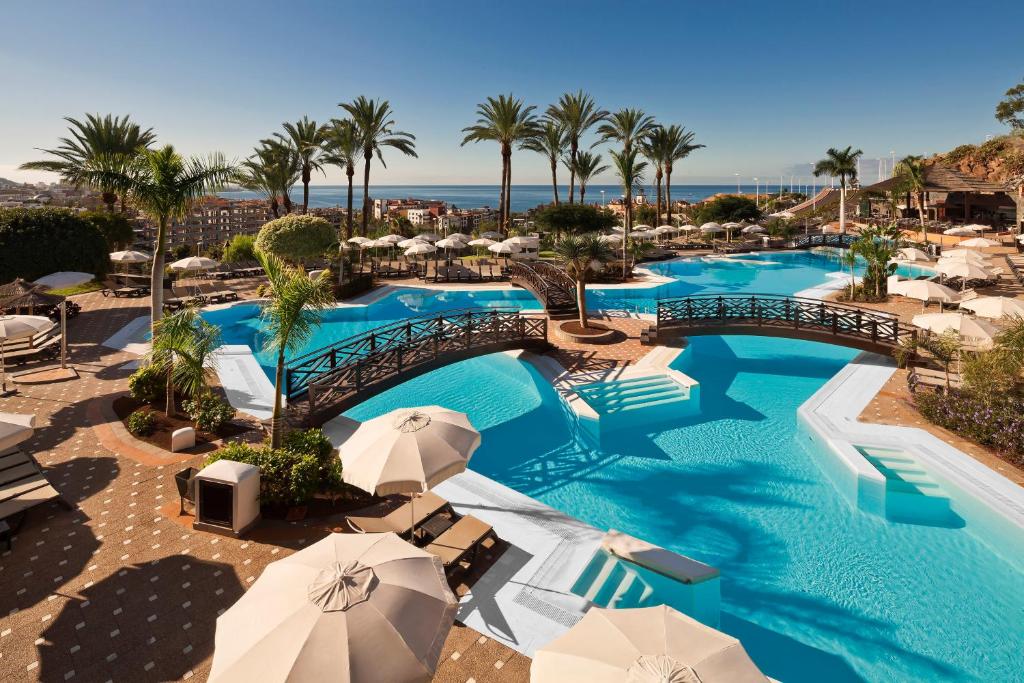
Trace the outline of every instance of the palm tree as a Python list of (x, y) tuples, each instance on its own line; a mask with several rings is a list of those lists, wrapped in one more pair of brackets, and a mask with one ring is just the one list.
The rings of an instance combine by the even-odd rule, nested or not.
[(637, 151), (632, 149), (621, 153), (613, 151), (611, 153), (614, 167), (623, 188), (624, 196), (624, 221), (625, 229), (622, 242), (623, 256), (623, 281), (627, 275), (627, 258), (628, 244), (631, 240), (630, 235), (633, 211), (632, 193), (633, 187), (643, 182), (643, 174), (647, 166), (646, 162), (637, 160)]
[(343, 169), (347, 178), (347, 218), (344, 239), (350, 239), (353, 235), (353, 180), (356, 164), (361, 148), (358, 132), (352, 121), (347, 119), (341, 120), (334, 118), (325, 133), (323, 163), (337, 166)]
[(181, 390), (184, 395), (195, 398), (207, 391), (207, 378), (215, 366), (214, 350), (220, 346), (220, 328), (201, 319), (196, 308), (190, 306), (158, 321), (155, 326), (149, 358), (151, 363), (167, 377), (165, 413), (169, 417), (176, 413), (175, 389)]
[(415, 150), (415, 136), (410, 133), (394, 130), (395, 122), (392, 118), (393, 113), (387, 100), (377, 101), (360, 96), (352, 102), (339, 104), (350, 116), (358, 134), (364, 157), (364, 188), (362, 215), (361, 235), (366, 236), (370, 211), (369, 183), (371, 162), (375, 153), (382, 165), (386, 166), (382, 154), (382, 147), (393, 147), (408, 156), (417, 157)]
[(325, 271), (316, 278), (310, 278), (304, 271), (287, 266), (282, 260), (273, 255), (258, 251), (257, 255), (270, 283), (271, 296), (264, 305), (261, 315), (266, 325), (266, 349), (277, 353), (275, 380), (275, 397), (272, 418), (271, 448), (280, 448), (282, 434), (282, 409), (281, 400), (284, 378), (284, 368), (286, 353), (295, 353), (309, 340), (319, 323), (322, 312), (334, 304), (334, 300), (331, 283)]
[(264, 140), (254, 151), (253, 155), (240, 164), (237, 174), (233, 180), (243, 188), (263, 194), (267, 197), (272, 214), (277, 219), (280, 215), (278, 198), (282, 197), (287, 214), (291, 211), (290, 189), (300, 178), (301, 171), (299, 158), (286, 147), (275, 141)]
[(602, 164), (602, 158), (600, 154), (594, 154), (590, 152), (580, 152), (574, 165), (569, 158), (563, 159), (566, 166), (575, 171), (576, 178), (579, 180), (580, 192), (580, 204), (585, 204), (585, 192), (592, 179), (598, 175), (608, 170), (608, 166)]
[[(559, 122), (565, 130), (569, 149), (569, 156), (573, 163), (577, 160), (581, 138), (591, 127), (605, 120), (608, 115), (607, 111), (599, 109), (591, 96), (580, 90), (575, 93), (567, 93), (562, 95), (557, 104), (550, 105), (547, 110), (546, 115), (553, 120)], [(572, 165), (570, 168), (569, 203), (573, 204), (576, 178)]]
[(303, 186), (303, 201), (302, 214), (308, 213), (309, 194), (309, 185), (313, 171), (322, 171), (321, 157), (325, 127), (319, 125), (314, 121), (309, 120), (308, 116), (304, 116), (301, 120), (295, 123), (285, 122), (283, 126), (285, 130), (285, 135), (278, 133), (274, 135), (281, 143), (289, 147), (297, 158), (301, 171), (301, 179)]
[[(58, 148), (41, 150), (57, 159), (29, 162), (21, 165), (19, 169), (48, 171), (60, 174), (62, 181), (78, 186), (87, 185), (99, 191), (109, 212), (113, 212), (119, 196), (113, 185), (97, 185), (85, 180), (85, 174), (107, 173), (114, 174), (124, 172), (141, 150), (153, 143), (156, 137), (151, 128), (143, 130), (126, 115), (122, 117), (114, 117), (109, 114), (101, 118), (99, 114), (87, 114), (83, 122), (69, 116), (64, 118), (69, 124), (69, 137), (60, 138)], [(124, 197), (121, 196), (121, 209), (124, 213)]]
[(918, 207), (924, 243), (928, 245), (928, 234), (926, 224), (926, 187), (924, 157), (915, 155), (908, 155), (898, 162), (894, 170), (894, 176), (900, 179), (900, 184), (905, 191), (913, 194)]
[(579, 323), (583, 329), (588, 328), (588, 321), (586, 299), (586, 284), (591, 274), (595, 273), (595, 265), (604, 263), (610, 260), (612, 256), (611, 248), (595, 234), (590, 233), (582, 235), (568, 235), (558, 240), (553, 247), (556, 258), (562, 262), (567, 274), (576, 282), (576, 295), (579, 314)]
[(656, 203), (657, 224), (661, 225), (662, 213), (662, 183), (664, 172), (664, 162), (667, 151), (667, 141), (666, 129), (659, 126), (652, 130), (639, 141), (639, 147), (642, 154), (655, 169)]
[[(156, 337), (156, 324), (162, 316), (162, 295), (167, 232), (171, 220), (184, 217), (198, 199), (215, 192), (226, 182), (236, 176), (238, 169), (219, 154), (214, 154), (205, 159), (196, 157), (182, 158), (170, 144), (155, 150), (144, 149), (126, 170), (86, 170), (80, 177), (86, 184), (111, 187), (120, 194), (126, 193), (136, 206), (156, 222), (158, 227), (151, 272), (151, 313), (152, 335)], [(107, 165), (102, 162), (98, 165), (103, 168)]]
[(627, 154), (631, 151), (634, 145), (654, 131), (659, 126), (652, 116), (646, 115), (642, 110), (633, 108), (626, 108), (612, 114), (598, 127), (597, 131), (601, 136), (600, 142), (616, 141), (622, 144), (623, 152)]
[(817, 162), (813, 171), (815, 176), (829, 176), (838, 178), (840, 182), (840, 208), (839, 212), (840, 232), (846, 234), (846, 217), (845, 213), (846, 197), (848, 182), (857, 179), (857, 160), (863, 154), (862, 150), (853, 150), (851, 145), (844, 149), (828, 148), (825, 158)]
[(567, 137), (562, 124), (549, 118), (544, 120), (536, 136), (530, 138), (522, 144), (522, 149), (536, 152), (545, 156), (549, 162), (551, 173), (554, 205), (559, 205), (559, 200), (557, 178), (557, 170), (558, 162), (565, 153), (567, 148)]
[(694, 144), (695, 134), (684, 127), (673, 124), (664, 130), (666, 138), (663, 162), (665, 175), (667, 223), (671, 224), (672, 220), (671, 179), (675, 162), (683, 160), (692, 152), (706, 146), (702, 144)]
[(524, 143), (537, 135), (539, 129), (532, 105), (525, 105), (524, 101), (510, 94), (491, 97), (477, 107), (478, 121), (473, 125), (461, 130), (465, 134), (462, 145), (472, 142), (495, 141), (499, 144), (502, 160), (501, 192), (499, 206), (499, 224), (506, 233), (510, 224), (511, 158), (513, 147), (518, 143)]

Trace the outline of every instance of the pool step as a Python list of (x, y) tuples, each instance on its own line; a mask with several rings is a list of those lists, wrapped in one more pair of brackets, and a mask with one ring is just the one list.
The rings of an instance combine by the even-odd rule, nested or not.
[(960, 521), (952, 508), (949, 495), (940, 484), (914, 458), (903, 452), (878, 448), (856, 447), (867, 462), (881, 474), (884, 480), (884, 509), (886, 518), (908, 523), (946, 526), (955, 525)]
[[(600, 416), (603, 429), (630, 426), (661, 421), (687, 412), (674, 409), (694, 407), (689, 403), (693, 397), (690, 389), (681, 385), (666, 373), (658, 373), (628, 377), (607, 382), (592, 383), (576, 387), (575, 392)], [(629, 420), (624, 419), (628, 413)]]

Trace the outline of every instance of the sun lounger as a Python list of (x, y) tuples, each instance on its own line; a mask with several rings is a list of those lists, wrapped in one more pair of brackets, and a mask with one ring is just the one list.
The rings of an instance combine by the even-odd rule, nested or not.
[(459, 519), (455, 524), (423, 549), (438, 557), (446, 569), (452, 568), (468, 557), (471, 563), (475, 559), (476, 553), (481, 543), (486, 539), (494, 536), (493, 527), (470, 515), (466, 515)]
[(33, 340), (33, 344), (29, 346), (17, 347), (9, 350), (5, 345), (4, 359), (6, 363), (22, 363), (39, 358), (55, 357), (59, 352), (61, 335), (59, 331), (52, 331), (44, 337), (37, 337)]
[(199, 290), (203, 297), (205, 299), (215, 303), (220, 302), (237, 300), (239, 295), (231, 289), (217, 289), (211, 284), (204, 284), (199, 286)]
[(179, 288), (172, 287), (171, 291), (175, 298), (183, 302), (183, 305), (188, 305), (201, 304), (205, 303), (205, 298), (201, 295), (193, 294), (186, 291), (183, 291)]
[(450, 503), (433, 492), (426, 492), (383, 517), (359, 517), (351, 516), (347, 518), (350, 528), (359, 533), (380, 533), (393, 532), (408, 539), (414, 522), (417, 526), (436, 514), (443, 511), (450, 510)]

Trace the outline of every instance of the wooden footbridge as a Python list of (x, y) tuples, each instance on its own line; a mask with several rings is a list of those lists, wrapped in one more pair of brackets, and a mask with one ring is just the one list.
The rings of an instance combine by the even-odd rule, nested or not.
[(528, 290), (540, 301), (551, 319), (567, 319), (578, 316), (578, 308), (576, 299), (575, 282), (560, 268), (551, 264), (537, 261), (529, 263), (518, 261), (510, 264), (507, 270), (511, 283)]

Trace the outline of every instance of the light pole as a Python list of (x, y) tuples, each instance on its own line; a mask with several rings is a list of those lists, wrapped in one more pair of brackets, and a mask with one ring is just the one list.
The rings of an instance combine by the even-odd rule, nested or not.
[(754, 177), (755, 183), (755, 204), (758, 209), (759, 207), (759, 182), (758, 177)]
[(605, 199), (605, 193), (606, 191), (602, 189), (600, 192), (602, 197), (602, 201), (603, 209), (607, 207)]
[(736, 176), (737, 191), (737, 195), (741, 194), (740, 193), (740, 180), (739, 173), (734, 173), (735, 178)]
[(891, 157), (891, 165), (889, 171), (891, 178), (894, 174), (895, 162), (895, 151), (891, 149), (890, 153)]

